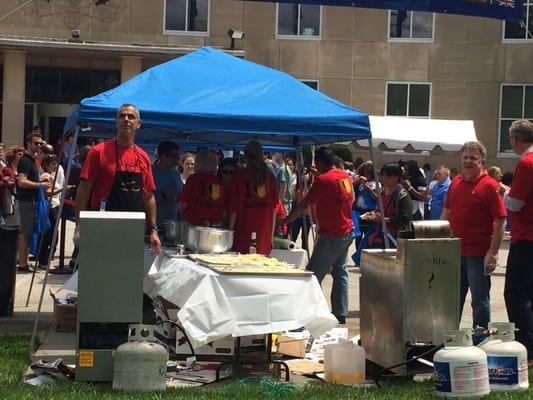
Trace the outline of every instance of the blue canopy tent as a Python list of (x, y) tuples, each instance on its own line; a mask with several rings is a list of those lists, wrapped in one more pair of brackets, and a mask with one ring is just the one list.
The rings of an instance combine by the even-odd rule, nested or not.
[(242, 146), (252, 138), (257, 138), (264, 146), (295, 147), (303, 145), (333, 143), (341, 141), (370, 138), (370, 132), (368, 115), (316, 91), (288, 74), (235, 57), (208, 47), (154, 67), (113, 89), (82, 101), (79, 108), (67, 120), (64, 131), (71, 131), (75, 125), (92, 128), (88, 134), (85, 127), (80, 134), (94, 136), (113, 137), (116, 110), (122, 103), (133, 103), (140, 109), (143, 122), (135, 140), (141, 143), (157, 143), (162, 140), (172, 140), (192, 146), (217, 145), (228, 148)]

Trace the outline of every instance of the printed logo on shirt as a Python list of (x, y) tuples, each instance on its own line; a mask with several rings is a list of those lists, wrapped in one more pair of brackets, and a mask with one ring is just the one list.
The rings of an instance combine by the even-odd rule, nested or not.
[(265, 185), (263, 185), (256, 187), (254, 185), (254, 189), (258, 198), (264, 198), (266, 195), (266, 190)]
[(221, 188), (219, 184), (212, 184), (210, 185), (209, 186), (209, 193), (212, 199), (215, 200), (219, 199), (221, 194)]
[(341, 180), (341, 184), (344, 189), (347, 192), (345, 193), (351, 194), (352, 192), (352, 186), (349, 178), (345, 178)]

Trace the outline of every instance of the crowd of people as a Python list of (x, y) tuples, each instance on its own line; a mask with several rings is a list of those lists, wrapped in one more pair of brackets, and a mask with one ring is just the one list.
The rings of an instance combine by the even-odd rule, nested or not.
[[(486, 148), (479, 142), (466, 142), (460, 152), (461, 171), (442, 165), (433, 170), (428, 163), (420, 167), (416, 161), (387, 162), (379, 168), (368, 161), (346, 162), (325, 147), (317, 148), (313, 164), (298, 170), (294, 159), (283, 153), (265, 154), (259, 142), (252, 140), (245, 147), (243, 153), (226, 154), (205, 149), (195, 152), (181, 152), (179, 146), (171, 141), (163, 141), (158, 146), (155, 161), (140, 147), (135, 144), (135, 135), (142, 122), (139, 110), (133, 104), (125, 104), (118, 109), (116, 117), (117, 138), (78, 149), (69, 137), (61, 149), (61, 162), (37, 130), (26, 136), (25, 147), (0, 148), (0, 172), (2, 211), (0, 223), (20, 225), (18, 271), (27, 271), (29, 241), (35, 230), (35, 207), (41, 190), (49, 202), (49, 218), (52, 229), (58, 218), (58, 208), (65, 181), (66, 157), (76, 160), (72, 166), (75, 203), (75, 219), (82, 210), (143, 211), (146, 215), (146, 235), (153, 252), (160, 252), (162, 224), (181, 219), (187, 224), (229, 228), (234, 231), (233, 250), (242, 253), (253, 251), (267, 255), (271, 253), (273, 235), (296, 240), (301, 236), (302, 248), (309, 249), (309, 232), (316, 228), (317, 236), (307, 269), (314, 272), (319, 282), (330, 272), (333, 278), (331, 300), (333, 313), (342, 324), (348, 313), (348, 285), (347, 258), (350, 246), (355, 239), (357, 252), (351, 257), (359, 265), (361, 250), (365, 248), (383, 248), (387, 240), (393, 247), (400, 231), (408, 229), (411, 220), (449, 220), (453, 236), (461, 238), (461, 278), (460, 301), (462, 312), (467, 292), (471, 292), (474, 326), (487, 327), (490, 320), (490, 274), (498, 264), (498, 251), (507, 229), (511, 231), (510, 253), (506, 271), (505, 300), (509, 317), (518, 327), (517, 339), (528, 348), (529, 359), (533, 359), (533, 271), (530, 264), (533, 253), (533, 123), (524, 120), (513, 122), (509, 135), (512, 148), (521, 157), (514, 173), (504, 173), (496, 166), (486, 168)], [(39, 265), (45, 265), (52, 249), (50, 234), (45, 234), (37, 256)], [(80, 237), (76, 227), (75, 242)]]

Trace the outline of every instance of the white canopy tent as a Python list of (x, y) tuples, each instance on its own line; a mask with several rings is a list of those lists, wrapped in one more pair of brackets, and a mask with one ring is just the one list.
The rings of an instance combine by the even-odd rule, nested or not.
[[(403, 150), (409, 145), (416, 151), (429, 151), (434, 150), (437, 146), (446, 151), (458, 151), (466, 141), (476, 141), (477, 139), (473, 121), (469, 120), (447, 120), (414, 118), (385, 116), (369, 116), (374, 147), (383, 144), (388, 148), (395, 150)], [(363, 147), (368, 147), (368, 140), (356, 140), (357, 144)]]

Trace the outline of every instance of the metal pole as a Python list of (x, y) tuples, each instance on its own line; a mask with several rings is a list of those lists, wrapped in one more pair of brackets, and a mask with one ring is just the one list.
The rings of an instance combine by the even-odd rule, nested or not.
[[(298, 168), (298, 172), (300, 175), (299, 184), (299, 188), (302, 194), (303, 194), (306, 188), (306, 183), (304, 177), (304, 168), (303, 151), (301, 147), (296, 152)], [(310, 244), (308, 234), (308, 230), (305, 209), (300, 216), (302, 219), (302, 246), (304, 242), (304, 237), (307, 244), (306, 252), (310, 257), (310, 249), (309, 251)]]
[[(37, 329), (40, 314), (48, 277), (51, 260), (53, 255), (51, 250), (48, 257), (48, 261), (43, 282), (37, 311), (35, 318), (31, 340), (30, 345), (32, 349), (34, 348)], [(77, 142), (80, 130), (80, 126), (78, 124), (75, 129), (74, 139), (69, 156), (65, 179), (65, 183), (68, 183), (72, 165), (72, 158), (73, 160), (75, 146)], [(62, 194), (59, 208), (58, 215), (62, 215), (68, 184), (65, 184), (62, 189)], [(52, 250), (55, 246), (57, 241), (59, 224), (55, 223), (51, 246)]]
[(376, 182), (377, 200), (380, 213), (380, 217), (385, 248), (389, 250), (390, 246), (387, 227), (385, 221), (385, 217), (383, 204), (381, 194), (382, 191), (381, 182), (380, 182), (377, 168), (373, 151), (373, 142), (371, 137), (368, 138), (369, 144), (370, 158), (372, 162), (373, 171)]

